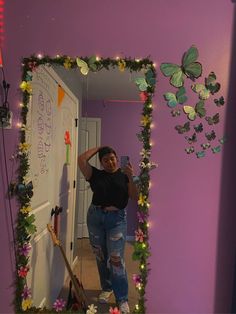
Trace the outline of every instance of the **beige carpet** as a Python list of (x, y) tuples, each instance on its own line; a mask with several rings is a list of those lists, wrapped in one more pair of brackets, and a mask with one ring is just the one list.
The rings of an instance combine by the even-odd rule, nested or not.
[[(74, 272), (82, 283), (84, 288), (87, 299), (87, 303), (96, 305), (98, 308), (98, 313), (109, 313), (110, 306), (115, 307), (115, 300), (113, 295), (111, 298), (109, 304), (98, 304), (97, 298), (100, 292), (100, 285), (98, 273), (95, 258), (88, 240), (86, 238), (78, 240), (78, 262), (74, 270)], [(134, 308), (139, 296), (136, 290), (132, 279), (132, 275), (139, 272), (138, 269), (139, 263), (132, 260), (133, 247), (131, 243), (127, 242), (125, 252), (125, 261), (127, 270), (129, 285), (129, 302), (131, 313)], [(67, 292), (65, 290), (63, 294)]]

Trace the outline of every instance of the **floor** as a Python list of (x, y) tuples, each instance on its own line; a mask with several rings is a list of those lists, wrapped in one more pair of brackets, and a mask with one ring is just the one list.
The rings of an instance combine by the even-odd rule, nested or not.
[[(74, 272), (79, 280), (83, 286), (88, 305), (93, 304), (97, 306), (97, 314), (109, 313), (109, 307), (116, 307), (114, 296), (111, 297), (109, 304), (99, 304), (97, 298), (100, 292), (100, 286), (98, 274), (96, 264), (95, 258), (90, 246), (88, 239), (78, 240), (78, 261), (74, 270)], [(129, 304), (131, 312), (137, 302), (138, 298), (138, 293), (135, 288), (132, 278), (132, 275), (139, 272), (139, 263), (132, 260), (132, 256), (133, 248), (132, 243), (127, 242), (125, 252), (125, 259), (126, 267), (128, 275), (129, 287)], [(65, 288), (64, 295), (69, 291)]]

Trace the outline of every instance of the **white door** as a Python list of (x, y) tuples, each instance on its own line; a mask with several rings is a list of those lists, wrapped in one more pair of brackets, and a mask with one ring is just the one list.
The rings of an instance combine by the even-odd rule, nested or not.
[[(79, 141), (79, 153), (82, 153), (91, 148), (95, 147), (99, 147), (101, 144), (101, 118), (91, 118), (85, 117), (87, 118), (81, 118), (80, 122)], [(92, 199), (92, 192), (89, 184), (84, 178), (81, 172), (79, 170), (78, 179), (78, 192), (77, 190), (78, 196), (78, 238), (88, 237), (87, 222), (86, 224), (87, 211)], [(90, 164), (98, 168), (100, 167), (99, 159), (97, 154), (90, 160)]]
[[(65, 264), (58, 247), (54, 247), (49, 233), (47, 230), (47, 225), (50, 221), (52, 226), (57, 225), (58, 229), (58, 236), (64, 248), (67, 257), (70, 264), (72, 264), (72, 245), (74, 234), (74, 225), (73, 220), (75, 209), (75, 181), (77, 170), (77, 123), (78, 101), (57, 75), (51, 68), (40, 66), (33, 74), (32, 86), (33, 90), (29, 111), (27, 117), (27, 126), (29, 129), (27, 132), (27, 140), (31, 145), (29, 160), (30, 167), (29, 178), (33, 183), (33, 190), (34, 194), (31, 201), (31, 206), (36, 219), (37, 232), (31, 242), (32, 248), (31, 261), (31, 270), (28, 283), (31, 287), (35, 306), (51, 306), (57, 297), (63, 285), (64, 280), (67, 275)], [(55, 213), (52, 217), (52, 211), (57, 206), (62, 210), (56, 218)]]

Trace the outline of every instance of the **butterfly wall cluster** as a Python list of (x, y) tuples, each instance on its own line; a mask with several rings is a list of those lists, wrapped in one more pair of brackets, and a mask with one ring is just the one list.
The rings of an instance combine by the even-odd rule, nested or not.
[[(177, 89), (176, 93), (171, 92), (167, 92), (163, 95), (168, 107), (171, 109), (171, 115), (175, 118), (183, 114), (186, 118), (186, 122), (183, 124), (177, 124), (174, 129), (185, 138), (186, 144), (185, 152), (188, 154), (195, 154), (197, 158), (205, 157), (208, 150), (215, 154), (220, 152), (223, 144), (225, 143), (226, 137), (218, 137), (215, 127), (220, 121), (220, 109), (226, 103), (223, 96), (217, 97), (216, 95), (220, 89), (220, 83), (216, 81), (216, 76), (214, 72), (212, 72), (204, 79), (204, 83), (197, 83), (196, 80), (202, 76), (202, 64), (197, 61), (198, 57), (198, 51), (195, 46), (191, 46), (184, 54), (182, 58), (182, 64), (178, 65), (173, 63), (162, 63), (160, 69), (163, 75), (170, 78), (169, 80), (171, 85)], [(184, 84), (186, 79), (190, 79), (193, 83), (191, 86), (190, 90), (198, 96), (196, 104), (192, 105), (187, 104), (188, 100)], [(214, 108), (214, 114), (208, 114), (207, 110), (212, 103)]]

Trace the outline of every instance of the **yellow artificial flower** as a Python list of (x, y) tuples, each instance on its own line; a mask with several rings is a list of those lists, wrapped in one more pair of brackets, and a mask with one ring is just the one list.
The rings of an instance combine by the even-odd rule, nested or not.
[(150, 124), (151, 120), (150, 122), (150, 117), (147, 115), (142, 115), (141, 122), (141, 124), (144, 126), (148, 126), (146, 125)]
[(146, 196), (141, 193), (139, 195), (138, 205), (144, 206), (146, 203), (147, 196)]
[(125, 60), (119, 60), (118, 65), (119, 70), (122, 72), (125, 70), (126, 64)]
[(26, 310), (31, 308), (32, 303), (32, 299), (28, 298), (26, 300), (25, 298), (22, 302), (22, 307), (23, 311), (27, 311)]
[(71, 58), (67, 57), (65, 60), (64, 64), (63, 64), (66, 69), (70, 69), (72, 66), (72, 62)]
[(25, 142), (24, 143), (20, 143), (19, 145), (19, 149), (20, 151), (25, 153), (26, 152), (29, 150), (30, 146), (30, 144)]
[(29, 206), (25, 207), (27, 206), (23, 206), (20, 210), (21, 213), (26, 214), (32, 211), (32, 208)]
[(21, 90), (25, 92), (25, 91), (29, 93), (29, 94), (32, 93), (32, 87), (30, 83), (25, 81), (22, 81), (22, 83), (20, 85)]

